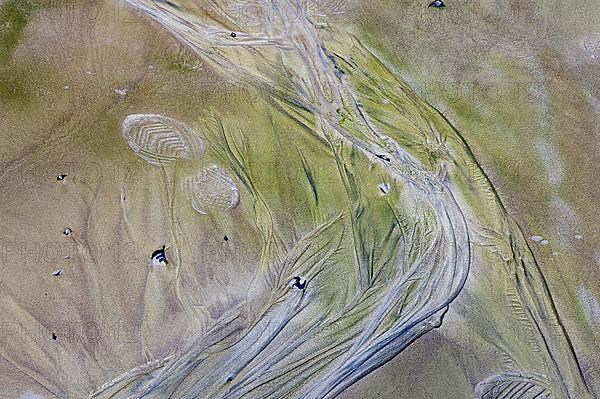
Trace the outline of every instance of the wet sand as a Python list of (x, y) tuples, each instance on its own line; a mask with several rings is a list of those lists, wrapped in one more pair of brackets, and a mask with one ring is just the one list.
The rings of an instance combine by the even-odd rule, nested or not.
[[(47, 398), (80, 397), (144, 363), (186, 353), (188, 346), (211, 329), (211, 325), (245, 301), (261, 303), (267, 291), (253, 281), (265, 255), (263, 229), (257, 229), (255, 189), (275, 212), (277, 229), (286, 237), (279, 245), (288, 250), (308, 231), (351, 205), (331, 155), (320, 143), (250, 87), (232, 81), (232, 75), (199, 58), (156, 25), (111, 2), (63, 8), (57, 5), (32, 18), (8, 64), (2, 66), (9, 95), (2, 102), (4, 222), (2, 272), (2, 369), (9, 388), (5, 397), (16, 397), (29, 391)], [(583, 94), (561, 97), (550, 103), (551, 128), (539, 122), (536, 132), (558, 132), (551, 139), (562, 169), (560, 182), (547, 177), (542, 161), (549, 151), (537, 151), (541, 160), (533, 162), (536, 143), (549, 138), (529, 135), (529, 123), (519, 123), (519, 102), (500, 96), (497, 86), (488, 91), (446, 96), (437, 87), (421, 96), (442, 110), (471, 146), (508, 209), (529, 236), (541, 233), (551, 241), (547, 247), (530, 241), (589, 383), (592, 387), (597, 368), (592, 357), (595, 332), (576, 301), (575, 290), (584, 285), (593, 297), (594, 283), (589, 281), (595, 245), (592, 222), (564, 222), (565, 209), (554, 198), (569, 199), (577, 220), (591, 221), (595, 218), (596, 185), (592, 183), (597, 136), (589, 133), (598, 117), (579, 111)], [(427, 397), (441, 391), (444, 378), (457, 383), (451, 397), (470, 397), (479, 381), (508, 369), (551, 370), (543, 356), (530, 362), (516, 352), (538, 351), (527, 343), (528, 330), (510, 332), (511, 316), (506, 316), (512, 287), (500, 267), (491, 272), (485, 266), (497, 262), (494, 253), (505, 254), (501, 238), (492, 244), (498, 248), (487, 252), (489, 233), (478, 223), (473, 228), (475, 260), (467, 285), (444, 318), (443, 326), (413, 342), (392, 361), (343, 392), (341, 397)], [(180, 189), (180, 180), (223, 160), (214, 149), (205, 158), (184, 160), (169, 168), (157, 167), (138, 157), (123, 138), (123, 120), (129, 114), (159, 114), (174, 118), (204, 134), (214, 112), (222, 116), (227, 131), (248, 131), (249, 167), (257, 178), (254, 189), (247, 189), (233, 166), (226, 167), (240, 189), (239, 203), (202, 216)], [(425, 52), (403, 44), (380, 46), (382, 35), (407, 38), (419, 31), (388, 33), (370, 27), (364, 34), (357, 20), (355, 30), (419, 92), (443, 64), (445, 74), (490, 84), (483, 72), (461, 71), (465, 62), (446, 58), (442, 64), (434, 43)], [(585, 55), (580, 48), (568, 47), (566, 67), (538, 44), (542, 65), (553, 73), (545, 90), (551, 93), (593, 81), (594, 60), (580, 61), (570, 79), (564, 70)], [(331, 272), (320, 286), (320, 303), (306, 318), (313, 323), (317, 311), (350, 295), (361, 277)], [(383, 201), (377, 186), (386, 175), (385, 161), (374, 157), (372, 161), (355, 160), (353, 166), (363, 185), (374, 189), (366, 197)], [(527, 96), (532, 121), (549, 100), (539, 88), (532, 100)], [(169, 265), (150, 267), (150, 255), (165, 244)], [(558, 30), (567, 43), (588, 33)], [(484, 103), (484, 116), (472, 116), (469, 106)], [(515, 139), (504, 140), (482, 133), (496, 129)], [(284, 320), (291, 315), (274, 310), (267, 320)], [(418, 383), (408, 377), (423, 369), (430, 370)], [(384, 18), (381, 12), (370, 10), (369, 24)], [(494, 298), (504, 298), (506, 308), (489, 305)], [(236, 328), (247, 328), (257, 307)], [(497, 54), (514, 54), (510, 47), (497, 46)], [(579, 123), (568, 123), (573, 112), (581, 112)], [(347, 250), (353, 247), (345, 233), (340, 241)], [(376, 228), (365, 235), (365, 242), (381, 233)], [(495, 38), (503, 34), (486, 30), (479, 35)], [(454, 43), (454, 47), (471, 50), (478, 46)], [(366, 178), (375, 164), (380, 176)], [(585, 194), (574, 200), (571, 193), (581, 188)], [(409, 390), (397, 386), (404, 380), (413, 385)], [(200, 378), (189, 372), (191, 385)], [(472, 210), (468, 222), (481, 215)], [(577, 373), (567, 359), (565, 369)], [(73, 231), (68, 237), (62, 233), (66, 226)], [(65, 271), (59, 276), (51, 275), (57, 268)], [(482, 366), (493, 353), (494, 361)], [(303, 181), (291, 189), (289, 183)], [(496, 329), (500, 336), (490, 339)]]

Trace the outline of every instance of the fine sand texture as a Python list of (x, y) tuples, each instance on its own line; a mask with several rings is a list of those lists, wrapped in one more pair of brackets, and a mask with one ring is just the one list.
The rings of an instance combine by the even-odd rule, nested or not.
[(258, 1), (129, 0), (67, 1), (0, 0), (0, 202), (3, 211), (0, 245), (0, 399), (195, 398), (593, 399), (600, 389), (600, 215), (597, 204), (600, 199), (600, 13), (592, 2), (447, 1), (445, 8), (412, 1)]

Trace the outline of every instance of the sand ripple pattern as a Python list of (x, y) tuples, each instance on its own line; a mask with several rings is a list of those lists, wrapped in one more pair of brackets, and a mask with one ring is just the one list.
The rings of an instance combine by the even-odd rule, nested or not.
[(130, 114), (124, 120), (122, 126), (122, 134), (130, 148), (141, 158), (156, 166), (165, 166), (177, 159), (199, 159), (205, 151), (205, 144), (197, 133), (182, 123), (169, 117), (153, 114)]
[(551, 395), (546, 378), (538, 373), (508, 372), (503, 374), (491, 377), (480, 382), (477, 386), (475, 392), (475, 398), (480, 399), (551, 399)]
[(239, 191), (234, 181), (229, 175), (216, 165), (211, 165), (198, 172), (195, 176), (184, 178), (181, 182), (182, 191), (191, 202), (193, 208), (201, 214), (205, 214), (209, 211), (214, 210), (225, 211), (233, 208), (239, 203)]

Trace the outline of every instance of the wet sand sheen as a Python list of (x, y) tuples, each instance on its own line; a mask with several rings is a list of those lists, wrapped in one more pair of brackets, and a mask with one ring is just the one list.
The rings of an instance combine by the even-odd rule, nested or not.
[[(7, 195), (12, 202), (35, 193), (36, 201), (29, 205), (36, 219), (27, 220), (24, 206), (11, 219), (32, 227), (43, 220), (51, 229), (38, 234), (41, 243), (55, 236), (73, 249), (72, 262), (60, 267), (66, 272), (56, 279), (57, 257), (44, 266), (53, 306), (64, 309), (76, 327), (56, 328), (60, 323), (43, 321), (43, 346), (59, 344), (59, 353), (34, 354), (34, 344), (28, 361), (6, 348), (4, 354), (51, 391), (45, 394), (71, 398), (97, 388), (114, 379), (128, 381), (140, 378), (141, 384), (119, 392), (115, 397), (133, 394), (159, 397), (170, 391), (177, 397), (265, 397), (274, 393), (280, 397), (332, 397), (367, 372), (381, 365), (421, 334), (440, 324), (445, 307), (463, 285), (469, 255), (451, 201), (472, 220), (491, 207), (493, 216), (477, 225), (471, 239), (495, 248), (500, 258), (509, 259), (513, 250), (525, 260), (533, 281), (513, 282), (497, 267), (494, 272), (517, 304), (516, 316), (539, 321), (547, 311), (549, 323), (537, 335), (557, 334), (556, 341), (543, 348), (536, 343), (505, 352), (527, 372), (542, 372), (554, 391), (562, 391), (557, 375), (577, 381), (578, 373), (548, 304), (532, 303), (527, 293), (545, 289), (518, 228), (509, 222), (492, 189), (458, 135), (436, 114), (398, 82), (361, 46), (351, 48), (356, 60), (344, 57), (347, 43), (335, 43), (336, 57), (325, 56), (329, 42), (320, 50), (307, 45), (318, 39), (308, 26), (295, 26), (289, 42), (268, 40), (267, 45), (300, 52), (310, 62), (284, 61), (293, 84), (268, 87), (266, 99), (249, 98), (252, 107), (228, 100), (237, 117), (221, 111), (222, 131), (211, 122), (213, 117), (190, 110), (186, 117), (176, 111), (185, 108), (175, 102), (158, 111), (151, 95), (143, 95), (146, 75), (122, 95), (111, 98), (100, 119), (106, 140), (91, 139), (105, 146), (102, 154), (85, 152), (63, 142), (32, 152), (34, 160), (48, 156), (51, 173), (42, 182), (47, 194), (40, 196), (40, 188), (23, 188)], [(170, 138), (152, 144), (144, 154), (123, 139), (121, 125), (133, 112), (157, 116), (207, 143), (205, 150), (197, 151)], [(217, 36), (217, 43), (232, 47), (264, 45), (261, 39), (238, 34)], [(267, 63), (267, 68), (240, 72), (239, 78), (263, 85), (281, 65)], [(32, 313), (37, 296), (6, 306), (4, 316)], [(74, 159), (77, 152), (83, 155), (61, 183), (54, 159)], [(150, 256), (165, 244), (167, 263), (151, 267)], [(95, 158), (103, 165), (101, 179), (82, 172)], [(56, 204), (54, 215), (38, 217), (43, 203)], [(11, 230), (13, 237), (37, 240), (30, 227), (24, 234)], [(37, 268), (21, 272), (23, 282), (40, 274)], [(540, 352), (539, 363), (523, 361), (527, 353)], [(44, 315), (20, 320), (25, 325), (37, 325)], [(455, 251), (465, 257), (454, 270), (451, 266)], [(515, 323), (529, 335), (529, 320)], [(299, 92), (311, 95), (291, 101), (288, 95)], [(306, 279), (301, 288), (291, 283), (299, 275)], [(19, 298), (19, 290), (12, 287), (2, 292)], [(411, 316), (423, 330), (411, 330)], [(138, 364), (124, 379), (114, 368), (125, 372)], [(61, 233), (67, 225), (73, 232), (65, 238)], [(428, 135), (427, 143), (420, 142), (419, 131)], [(80, 374), (82, 363), (88, 366), (87, 377)], [(114, 353), (127, 354), (125, 359), (115, 360)], [(333, 169), (331, 174), (321, 173), (324, 165)], [(576, 383), (567, 388), (586, 392)], [(386, 98), (388, 107), (373, 104)], [(515, 241), (506, 250), (505, 237)], [(404, 132), (387, 132), (390, 125)], [(554, 366), (547, 353), (559, 359)], [(370, 299), (361, 303), (360, 291)], [(25, 169), (12, 174), (29, 176)]]

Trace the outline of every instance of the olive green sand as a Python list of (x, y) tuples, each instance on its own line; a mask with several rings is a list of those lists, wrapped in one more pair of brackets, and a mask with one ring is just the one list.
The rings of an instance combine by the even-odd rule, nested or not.
[[(30, 3), (19, 0), (1, 1), (1, 51), (2, 203), (4, 207), (0, 298), (0, 398), (522, 398), (593, 398), (599, 366), (597, 352), (600, 310), (596, 259), (599, 249), (596, 170), (599, 153), (597, 71), (600, 54), (591, 3), (565, 9), (553, 4), (499, 4), (452, 2), (444, 11), (409, 2), (295, 4), (159, 2)], [(152, 263), (149, 256), (164, 245), (167, 263)]]

